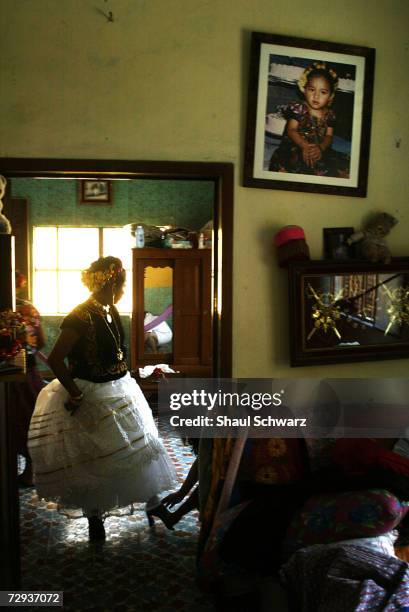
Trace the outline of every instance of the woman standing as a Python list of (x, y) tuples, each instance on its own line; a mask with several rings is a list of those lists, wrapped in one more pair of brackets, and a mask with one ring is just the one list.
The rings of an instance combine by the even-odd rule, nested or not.
[(139, 387), (129, 374), (125, 360), (124, 335), (119, 315), (115, 305), (122, 296), (125, 280), (125, 272), (119, 259), (112, 257), (99, 258), (82, 275), (82, 280), (91, 293), (90, 299), (75, 308), (62, 322), (60, 335), (47, 361), (57, 378), (40, 392), (30, 426), (29, 446), (34, 468), (36, 486), (40, 497), (58, 502), (61, 509), (81, 508), (89, 523), (90, 540), (105, 539), (105, 533), (102, 518), (109, 510), (125, 506), (134, 502), (147, 502), (151, 507), (158, 503), (157, 494), (172, 487), (175, 480), (175, 470), (160, 439), (149, 407)]

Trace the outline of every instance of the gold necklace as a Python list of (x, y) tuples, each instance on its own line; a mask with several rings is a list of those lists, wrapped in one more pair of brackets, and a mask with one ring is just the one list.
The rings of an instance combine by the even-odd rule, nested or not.
[[(114, 341), (116, 352), (117, 360), (122, 362), (124, 355), (120, 345), (120, 333), (117, 326), (115, 319), (111, 316), (110, 311), (110, 305), (105, 306), (99, 302), (94, 298), (91, 303), (97, 308), (96, 312), (101, 316), (104, 322)], [(110, 326), (109, 323), (113, 323), (115, 327), (116, 335), (115, 335)]]
[[(110, 313), (110, 306), (108, 305), (104, 305), (99, 302), (94, 298), (92, 298), (91, 303), (97, 308), (97, 312), (103, 316), (105, 316), (109, 323), (112, 323), (112, 317)], [(101, 311), (102, 309), (103, 313)]]
[(109, 325), (108, 321), (103, 317), (104, 323), (105, 321), (106, 326), (110, 333), (114, 341), (116, 350), (116, 354), (118, 361), (122, 361), (123, 359), (123, 352), (120, 345), (120, 335), (115, 319), (110, 318), (112, 319), (111, 320), (114, 324), (117, 336), (117, 338)]

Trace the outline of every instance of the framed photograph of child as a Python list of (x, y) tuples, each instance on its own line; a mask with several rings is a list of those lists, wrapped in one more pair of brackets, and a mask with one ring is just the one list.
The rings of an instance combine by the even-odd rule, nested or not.
[(253, 32), (252, 37), (243, 186), (366, 197), (370, 140), (375, 54), (375, 49), (365, 47)]
[(80, 180), (80, 204), (111, 204), (111, 183), (107, 180), (92, 179), (88, 180)]

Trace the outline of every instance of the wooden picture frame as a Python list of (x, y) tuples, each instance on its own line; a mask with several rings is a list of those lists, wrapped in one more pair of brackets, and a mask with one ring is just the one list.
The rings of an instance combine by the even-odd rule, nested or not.
[(290, 332), (290, 366), (301, 366), (409, 357), (409, 318), (407, 314), (409, 307), (409, 258), (398, 258), (387, 264), (375, 264), (363, 261), (349, 262), (307, 261), (289, 263), (289, 310)]
[(370, 142), (375, 52), (373, 48), (262, 33), (252, 32), (243, 186), (366, 197)]
[(111, 195), (112, 189), (110, 180), (98, 179), (86, 179), (80, 181), (80, 204), (111, 204), (112, 202)]
[(356, 251), (356, 244), (349, 245), (347, 242), (348, 238), (354, 233), (354, 227), (336, 227), (332, 228), (323, 228), (323, 240), (324, 260), (335, 260), (342, 261), (355, 259)]

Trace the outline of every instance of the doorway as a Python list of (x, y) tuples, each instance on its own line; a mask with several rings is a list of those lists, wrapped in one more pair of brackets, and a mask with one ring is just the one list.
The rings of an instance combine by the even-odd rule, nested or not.
[[(233, 165), (224, 163), (142, 161), (124, 160), (63, 160), (10, 158), (0, 160), (0, 173), (8, 179), (19, 178), (46, 179), (94, 179), (99, 182), (121, 180), (139, 181), (143, 180), (194, 181), (211, 181), (214, 186), (213, 217), (214, 238), (212, 248), (213, 267), (212, 290), (212, 376), (217, 377), (230, 377), (232, 368), (232, 255), (233, 233)], [(10, 450), (2, 454), (0, 495), (1, 507), (1, 523), (16, 526), (5, 544), (3, 558), (12, 571), (4, 588), (15, 588), (19, 583), (19, 539), (18, 526), (10, 518), (11, 514), (18, 515), (18, 495), (16, 475), (15, 455)], [(1, 443), (10, 446), (9, 432), (3, 430)], [(7, 563), (14, 555), (16, 563)], [(6, 405), (0, 409), (7, 411)]]

